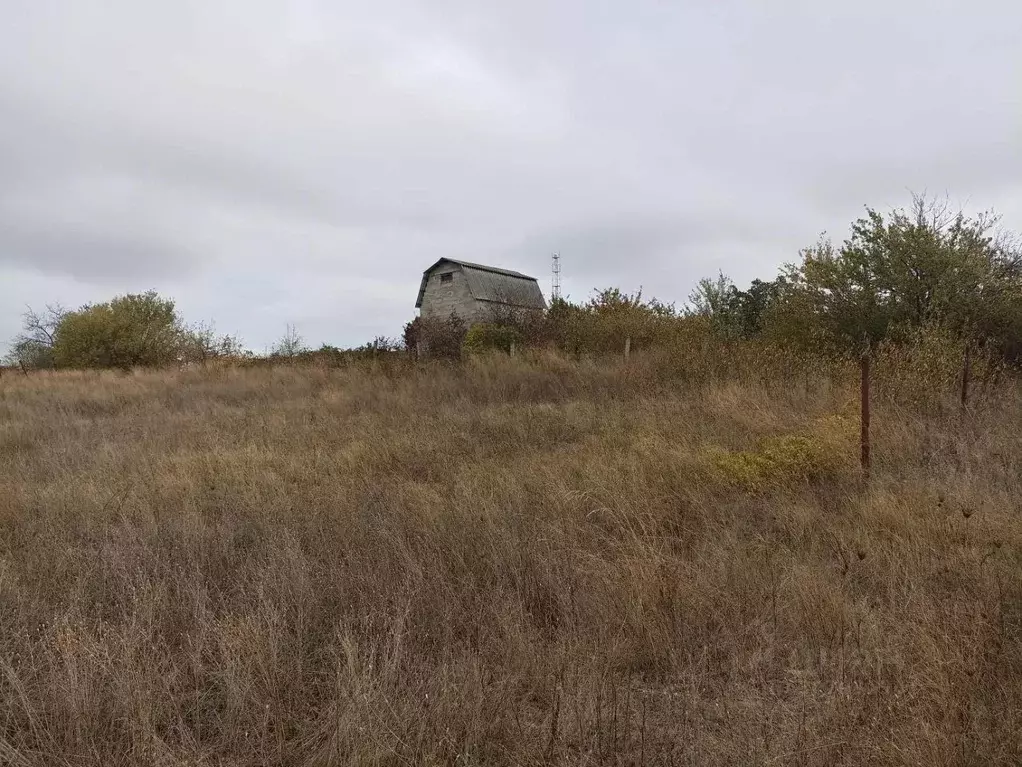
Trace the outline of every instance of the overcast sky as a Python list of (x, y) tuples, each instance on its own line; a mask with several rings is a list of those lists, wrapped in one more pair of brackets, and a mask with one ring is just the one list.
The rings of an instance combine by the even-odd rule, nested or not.
[(187, 320), (210, 320), (261, 352), (292, 323), (310, 343), (358, 344), (378, 334), (394, 336), (411, 316), (421, 271), (443, 255), (534, 273), (548, 295), (551, 251), (561, 251), (566, 292), (580, 300), (596, 287), (617, 286), (682, 303), (698, 278), (723, 270), (739, 282), (769, 276), (825, 229), (839, 240), (866, 203), (880, 208), (909, 203), (909, 190), (937, 192), (972, 210), (994, 207), (1012, 229), (1022, 229), (1022, 5), (1008, 0), (688, 0), (374, 0), (0, 0), (0, 343), (16, 333), (23, 308), (58, 301), (70, 306), (152, 288), (176, 299)]

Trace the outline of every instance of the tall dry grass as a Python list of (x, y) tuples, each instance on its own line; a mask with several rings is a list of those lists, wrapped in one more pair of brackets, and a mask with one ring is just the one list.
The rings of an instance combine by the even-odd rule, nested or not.
[(855, 392), (842, 377), (754, 375), (692, 383), (639, 356), (629, 364), (493, 359), (450, 368), (192, 370), (128, 375), (83, 373), (4, 377), (0, 387), (0, 762), (13, 765), (654, 765), (1017, 764), (1022, 762), (1022, 396), (1007, 383), (964, 417), (953, 408), (921, 411), (884, 399), (876, 403), (873, 482), (862, 487), (856, 462)]

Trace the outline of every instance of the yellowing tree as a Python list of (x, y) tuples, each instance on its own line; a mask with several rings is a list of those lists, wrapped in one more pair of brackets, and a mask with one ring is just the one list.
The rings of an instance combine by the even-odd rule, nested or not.
[(53, 357), (56, 367), (87, 368), (123, 368), (158, 366), (172, 362), (176, 357), (183, 331), (173, 300), (162, 298), (153, 291), (142, 294), (129, 294), (105, 303), (90, 305), (64, 315), (54, 334)]

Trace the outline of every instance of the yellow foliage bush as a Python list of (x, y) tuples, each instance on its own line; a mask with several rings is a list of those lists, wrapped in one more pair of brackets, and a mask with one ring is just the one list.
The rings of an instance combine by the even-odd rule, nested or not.
[(727, 487), (753, 493), (766, 492), (797, 484), (837, 478), (843, 474), (852, 457), (853, 434), (851, 421), (840, 415), (831, 415), (816, 421), (807, 434), (785, 435), (763, 439), (755, 449), (739, 451), (713, 449), (708, 451), (710, 474), (716, 482)]
[[(909, 331), (903, 343), (885, 342), (876, 351), (873, 367), (874, 390), (877, 394), (895, 402), (928, 411), (937, 410), (960, 395), (967, 342), (948, 329), (934, 324)], [(974, 349), (970, 362), (970, 378), (974, 396), (984, 391), (1002, 363), (988, 354), (981, 354)]]

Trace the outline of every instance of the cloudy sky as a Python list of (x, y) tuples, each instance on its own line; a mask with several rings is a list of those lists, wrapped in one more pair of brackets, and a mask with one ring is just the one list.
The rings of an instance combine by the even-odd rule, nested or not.
[(840, 239), (865, 204), (884, 208), (909, 202), (909, 190), (937, 192), (971, 209), (996, 208), (1011, 228), (1022, 229), (1022, 5), (1008, 0), (678, 0), (374, 0), (0, 0), (0, 343), (17, 332), (23, 307), (57, 301), (69, 306), (152, 288), (175, 298), (188, 320), (211, 320), (261, 352), (293, 323), (310, 343), (357, 344), (379, 333), (394, 336), (412, 315), (420, 272), (442, 255), (485, 262), (536, 274), (548, 293), (551, 251), (561, 251), (566, 291), (575, 299), (610, 284), (682, 302), (698, 278), (723, 270), (740, 282), (771, 274), (825, 229)]

